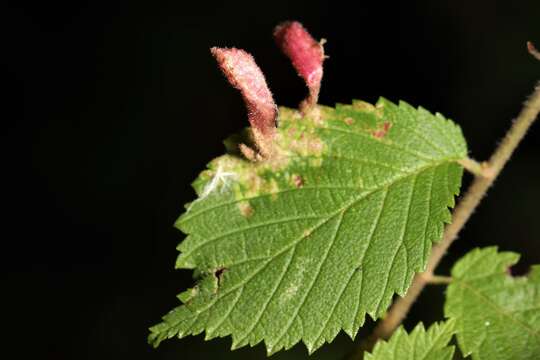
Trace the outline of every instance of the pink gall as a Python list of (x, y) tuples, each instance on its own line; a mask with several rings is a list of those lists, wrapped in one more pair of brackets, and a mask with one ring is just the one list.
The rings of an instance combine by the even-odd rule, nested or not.
[(325, 58), (322, 42), (317, 42), (298, 21), (292, 22), (285, 22), (277, 26), (274, 31), (274, 37), (277, 44), (283, 52), (291, 61), (299, 76), (303, 78), (309, 90), (309, 97), (300, 105), (303, 110), (313, 107), (317, 103), (320, 90), (323, 73), (323, 62)]
[(262, 153), (267, 152), (275, 131), (278, 110), (261, 69), (257, 65), (254, 59), (250, 54), (243, 50), (235, 48), (224, 48), (212, 47), (211, 51), (223, 73), (232, 86), (236, 88), (240, 91), (246, 105), (248, 114), (248, 119), (251, 125), (255, 141)]

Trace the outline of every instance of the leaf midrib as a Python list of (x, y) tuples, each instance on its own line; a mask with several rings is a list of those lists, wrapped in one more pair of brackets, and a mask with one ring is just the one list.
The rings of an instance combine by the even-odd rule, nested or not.
[[(328, 215), (319, 217), (323, 220), (315, 225), (309, 230), (309, 234), (343, 211), (347, 211), (351, 207), (355, 205), (360, 201), (379, 191), (386, 189), (412, 176), (417, 176), (423, 172), (430, 169), (435, 168), (444, 164), (455, 162), (455, 159), (441, 159), (440, 161), (428, 163), (418, 167), (409, 172), (405, 172), (380, 185), (363, 193)], [(181, 254), (182, 258), (188, 256), (198, 249), (207, 245), (211, 242), (231, 234), (220, 234), (215, 237), (197, 245), (195, 248), (191, 249), (187, 252)], [(269, 260), (280, 255), (291, 247), (294, 246), (304, 239), (307, 236), (302, 236), (301, 238), (285, 246), (269, 256)], [(230, 205), (244, 201), (248, 201), (256, 198), (275, 195), (275, 193), (267, 193), (269, 194), (260, 195), (250, 198), (246, 198), (219, 205), (220, 206), (225, 206)], [(254, 224), (241, 230), (244, 231), (257, 227), (275, 223), (281, 220), (276, 220), (273, 222), (269, 222), (265, 224)], [(284, 191), (297, 191), (304, 188), (298, 189), (288, 189)], [(233, 266), (236, 264), (232, 263), (223, 265), (227, 266)], [(313, 187), (314, 189), (318, 189), (320, 187)], [(356, 188), (350, 187), (352, 189)], [(239, 231), (234, 231), (235, 233)]]

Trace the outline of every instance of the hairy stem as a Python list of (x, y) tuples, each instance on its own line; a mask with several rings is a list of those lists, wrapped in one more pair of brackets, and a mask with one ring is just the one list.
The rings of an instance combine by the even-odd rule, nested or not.
[(527, 42), (527, 47), (530, 54), (538, 60), (540, 60), (540, 53), (535, 47), (532, 43), (533, 42)]
[(364, 350), (371, 350), (378, 339), (387, 339), (402, 322), (411, 307), (423, 289), (434, 277), (433, 272), (446, 252), (474, 211), (505, 165), (535, 119), (540, 111), (540, 82), (530, 97), (525, 103), (519, 115), (504, 138), (480, 173), (473, 172), (475, 175), (475, 179), (464, 196), (454, 210), (452, 223), (446, 227), (442, 240), (433, 247), (425, 272), (416, 275), (406, 295), (395, 302), (383, 320), (379, 322), (371, 335), (361, 346), (354, 358), (360, 358)]

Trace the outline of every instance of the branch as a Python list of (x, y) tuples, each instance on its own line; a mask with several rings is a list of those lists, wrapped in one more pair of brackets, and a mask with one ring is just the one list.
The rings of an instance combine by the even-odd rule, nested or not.
[(531, 41), (527, 42), (527, 47), (530, 54), (538, 60), (540, 60), (540, 53), (535, 47), (532, 43), (533, 42), (529, 42)]
[[(478, 174), (465, 195), (454, 210), (452, 223), (446, 227), (442, 240), (433, 247), (425, 272), (416, 275), (405, 297), (397, 299), (383, 320), (379, 322), (370, 337), (360, 346), (361, 350), (371, 350), (378, 339), (387, 339), (402, 322), (411, 307), (423, 289), (433, 277), (433, 272), (449, 247), (457, 237), (460, 231), (466, 223), (513, 153), (540, 111), (540, 82), (530, 97), (525, 103), (519, 115), (504, 138), (483, 169), (482, 174)], [(354, 357), (359, 358), (363, 351), (358, 351)]]

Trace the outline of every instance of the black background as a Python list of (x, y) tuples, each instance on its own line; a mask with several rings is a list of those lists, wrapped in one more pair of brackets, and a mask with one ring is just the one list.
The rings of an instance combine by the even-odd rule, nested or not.
[[(33, 355), (43, 359), (137, 359), (265, 358), (262, 345), (229, 353), (230, 338), (204, 342), (201, 336), (166, 342), (155, 351), (146, 344), (147, 328), (178, 303), (175, 295), (192, 283), (190, 271), (174, 271), (175, 246), (184, 236), (171, 225), (194, 195), (189, 185), (210, 159), (223, 152), (222, 139), (248, 124), (241, 100), (220, 74), (208, 50), (212, 46), (237, 46), (254, 53), (279, 104), (294, 107), (305, 95), (304, 84), (274, 45), (271, 34), (277, 22), (297, 18), (318, 38), (327, 38), (327, 60), (320, 103), (331, 105), (357, 98), (373, 102), (381, 95), (394, 101), (401, 99), (442, 113), (460, 123), (468, 140), (472, 157), (486, 159), (540, 76), (540, 65), (524, 50), (527, 39), (540, 43), (540, 1), (409, 1), (400, 3), (356, 1), (352, 4), (332, 1), (213, 2), (42, 2), (38, 5), (19, 0), (0, 12), (2, 40), (1, 63), (5, 75), (0, 145), (4, 215), (2, 219), (2, 325), (7, 341), (2, 350), (23, 358)], [(471, 248), (493, 244), (524, 254), (518, 271), (526, 271), (528, 264), (540, 262), (540, 229), (537, 210), (540, 203), (540, 124), (536, 124), (443, 263), (439, 272), (446, 273), (451, 262)], [(429, 323), (442, 317), (442, 287), (427, 289), (405, 323), (408, 329), (421, 319)], [(352, 349), (353, 342), (341, 334), (333, 344), (325, 346), (314, 355), (314, 359), (334, 359)], [(307, 358), (306, 350), (299, 345), (291, 351), (275, 355), (274, 359)]]

